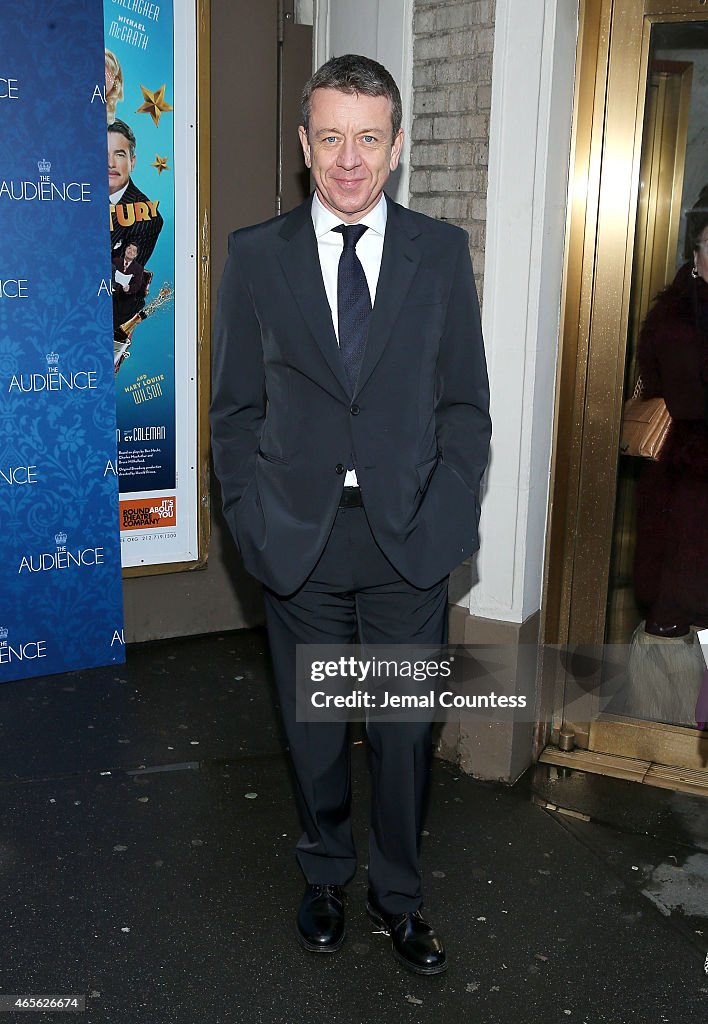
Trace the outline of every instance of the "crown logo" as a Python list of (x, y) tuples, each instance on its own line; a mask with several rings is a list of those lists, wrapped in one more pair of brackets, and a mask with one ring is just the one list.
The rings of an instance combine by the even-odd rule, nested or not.
[(47, 158), (42, 158), (37, 164), (38, 169), (40, 174), (44, 175), (48, 175), (51, 170), (51, 162), (46, 159)]
[(55, 535), (55, 541), (58, 546), (62, 546), (66, 544), (67, 538), (67, 534), (64, 530), (59, 530)]
[(49, 367), (57, 367), (59, 359), (59, 354), (53, 351), (46, 354), (46, 361)]
[(4, 626), (0, 626), (0, 640), (6, 640), (8, 636), (8, 628)]

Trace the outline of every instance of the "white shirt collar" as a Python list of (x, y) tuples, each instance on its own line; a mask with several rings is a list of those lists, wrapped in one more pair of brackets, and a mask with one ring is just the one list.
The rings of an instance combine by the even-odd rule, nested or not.
[[(335, 227), (343, 223), (342, 219), (325, 207), (315, 191), (313, 198), (311, 213), (315, 234), (318, 239), (329, 232)], [(358, 223), (366, 225), (372, 231), (384, 237), (387, 219), (387, 203), (383, 191), (376, 206), (364, 217)]]
[(128, 182), (123, 187), (116, 192), (109, 195), (109, 203), (114, 206), (119, 203), (128, 186)]

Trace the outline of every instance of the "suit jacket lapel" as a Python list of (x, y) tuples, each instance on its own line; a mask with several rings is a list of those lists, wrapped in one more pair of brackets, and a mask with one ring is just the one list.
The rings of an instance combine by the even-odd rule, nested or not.
[(413, 240), (420, 234), (419, 229), (407, 219), (405, 210), (386, 197), (388, 205), (387, 220), (382, 259), (367, 341), (356, 389), (357, 393), (362, 389), (381, 357), (388, 341), (402, 303), (411, 285), (420, 261), (420, 254)]
[(311, 197), (285, 218), (280, 234), (287, 242), (279, 254), (281, 266), (303, 316), (315, 340), (332, 371), (346, 393), (349, 394), (349, 388), (332, 321), (332, 316), (322, 277), (316, 239), (311, 217)]

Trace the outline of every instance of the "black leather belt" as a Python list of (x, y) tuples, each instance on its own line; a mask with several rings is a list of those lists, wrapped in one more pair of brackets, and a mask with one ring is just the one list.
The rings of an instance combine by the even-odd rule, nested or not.
[(360, 488), (356, 487), (344, 486), (339, 503), (339, 508), (349, 508), (362, 507), (363, 503)]

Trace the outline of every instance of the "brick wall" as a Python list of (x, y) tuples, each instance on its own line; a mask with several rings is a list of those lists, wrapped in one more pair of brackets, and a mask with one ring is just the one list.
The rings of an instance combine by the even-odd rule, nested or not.
[(413, 118), (411, 147), (410, 204), (412, 209), (455, 223), (470, 232), (470, 246), (480, 297), (482, 293), (485, 237), (489, 128), (495, 0), (414, 0)]

